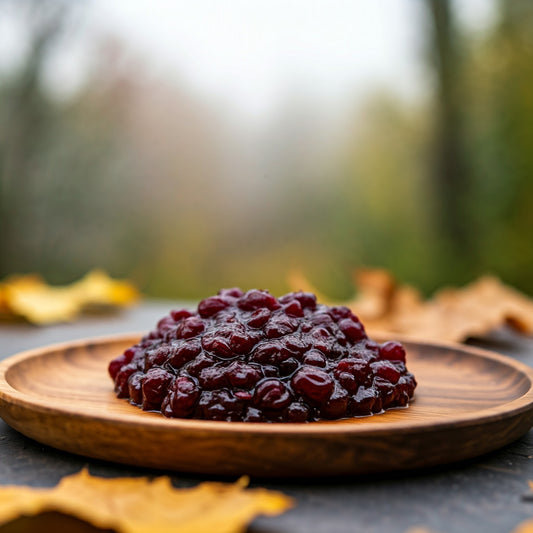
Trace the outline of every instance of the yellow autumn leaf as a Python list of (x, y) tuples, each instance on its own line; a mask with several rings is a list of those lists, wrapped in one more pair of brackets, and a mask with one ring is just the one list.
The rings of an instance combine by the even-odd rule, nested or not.
[(84, 306), (95, 305), (99, 306), (103, 305), (116, 306), (128, 305), (138, 299), (138, 291), (129, 281), (112, 279), (104, 272), (100, 270), (93, 270), (83, 278), (77, 282), (71, 285), (71, 290), (76, 292), (78, 300), (82, 302)]
[(98, 528), (112, 529), (120, 533), (171, 533), (236, 533), (244, 531), (245, 527), (258, 515), (278, 515), (292, 506), (292, 501), (283, 494), (263, 489), (246, 489), (247, 479), (243, 479), (234, 484), (203, 483), (194, 488), (176, 489), (172, 486), (169, 478), (165, 476), (151, 480), (147, 478), (126, 478), (106, 479), (91, 476), (85, 469), (77, 474), (63, 478), (56, 487), (49, 489), (38, 489), (26, 487), (10, 486), (0, 488), (0, 526), (21, 516), (33, 516), (46, 512), (59, 512), (87, 522)]
[(115, 280), (102, 271), (94, 270), (77, 282), (64, 286), (50, 286), (38, 275), (12, 276), (0, 284), (0, 305), (3, 315), (9, 314), (22, 317), (35, 324), (47, 324), (57, 322), (74, 320), (85, 309), (96, 306), (126, 306), (137, 300), (139, 295), (135, 287), (129, 281)]
[(529, 519), (521, 523), (514, 529), (512, 533), (533, 533), (533, 519)]

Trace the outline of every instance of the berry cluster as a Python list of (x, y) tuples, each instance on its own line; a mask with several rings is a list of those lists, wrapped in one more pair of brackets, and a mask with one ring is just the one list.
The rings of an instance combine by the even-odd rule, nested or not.
[(405, 406), (413, 395), (416, 384), (414, 377), (405, 367), (405, 350), (400, 343), (392, 341), (381, 344), (369, 340), (359, 319), (347, 307), (330, 307), (318, 304), (313, 294), (301, 292), (288, 294), (277, 299), (266, 291), (252, 290), (245, 293), (235, 288), (221, 290), (218, 294), (200, 302), (196, 312), (176, 309), (159, 321), (157, 328), (110, 363), (109, 372), (114, 381), (117, 395), (148, 411), (160, 411), (167, 417), (256, 422), (303, 422), (368, 415), (393, 407)]

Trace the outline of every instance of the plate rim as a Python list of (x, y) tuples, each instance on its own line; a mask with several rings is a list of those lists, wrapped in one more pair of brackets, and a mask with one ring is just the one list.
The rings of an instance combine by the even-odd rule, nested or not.
[[(396, 421), (392, 424), (386, 421), (369, 424), (350, 424), (344, 420), (306, 423), (250, 423), (167, 418), (162, 415), (143, 411), (137, 407), (135, 412), (121, 414), (120, 418), (105, 412), (97, 414), (81, 412), (63, 402), (48, 400), (45, 406), (38, 397), (22, 392), (11, 385), (7, 379), (7, 372), (21, 362), (46, 355), (60, 350), (82, 348), (89, 345), (134, 342), (145, 333), (136, 331), (80, 339), (50, 344), (20, 352), (10, 356), (0, 362), (0, 411), (11, 406), (22, 408), (30, 408), (33, 412), (47, 414), (53, 413), (88, 421), (94, 421), (126, 427), (142, 425), (153, 430), (172, 430), (203, 431), (223, 433), (296, 436), (334, 434), (355, 434), (363, 436), (377, 436), (392, 432), (401, 434), (441, 431), (449, 428), (466, 427), (514, 417), (526, 412), (533, 410), (533, 368), (512, 358), (490, 350), (451, 342), (433, 342), (410, 336), (394, 335), (396, 340), (421, 346), (444, 348), (491, 360), (512, 368), (525, 376), (529, 381), (529, 388), (520, 396), (509, 402), (502, 403), (492, 407), (461, 414), (452, 419), (435, 419), (430, 423), (426, 420), (417, 420)], [(114, 397), (119, 402), (127, 402), (127, 400)]]

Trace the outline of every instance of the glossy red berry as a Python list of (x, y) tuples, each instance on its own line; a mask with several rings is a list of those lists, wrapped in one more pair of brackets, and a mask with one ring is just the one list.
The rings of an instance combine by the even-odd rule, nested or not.
[(295, 374), (292, 380), (292, 386), (295, 391), (307, 399), (317, 403), (322, 403), (329, 399), (334, 388), (334, 382), (332, 376), (326, 372), (314, 366), (305, 366)]
[(291, 395), (285, 384), (276, 379), (268, 379), (263, 381), (257, 386), (254, 398), (255, 404), (259, 407), (265, 409), (271, 409), (278, 410), (287, 407), (291, 401)]
[(368, 339), (360, 320), (346, 307), (328, 307), (317, 303), (314, 295), (302, 292), (291, 293), (277, 299), (266, 291), (253, 289), (247, 292), (234, 288), (221, 290), (218, 294), (202, 300), (196, 311), (174, 310), (158, 322), (156, 329), (145, 335), (141, 341), (116, 357), (109, 365), (109, 373), (115, 383), (116, 394), (147, 410), (162, 412), (167, 417), (204, 419), (222, 421), (269, 422), (304, 422), (369, 415), (390, 407), (405, 406), (413, 395), (417, 381), (405, 368), (405, 350), (401, 344), (393, 341), (380, 344)]
[(174, 375), (164, 369), (155, 367), (148, 371), (145, 376), (142, 383), (143, 409), (148, 410), (158, 410), (161, 406), (162, 401), (167, 394), (169, 385), (174, 379)]
[(220, 311), (224, 309), (230, 304), (220, 296), (214, 296), (203, 300), (198, 304), (198, 312), (201, 317), (206, 318), (210, 317), (216, 314)]
[(393, 361), (400, 361), (405, 362), (406, 358), (406, 353), (404, 347), (398, 342), (394, 341), (390, 341), (383, 344), (379, 347), (379, 354), (381, 358)]

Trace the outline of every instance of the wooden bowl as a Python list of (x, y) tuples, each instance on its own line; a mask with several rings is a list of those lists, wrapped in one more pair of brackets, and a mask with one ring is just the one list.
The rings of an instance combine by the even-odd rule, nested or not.
[(486, 351), (460, 345), (438, 345), (404, 340), (408, 355), (408, 367), (415, 375), (419, 383), (414, 400), (408, 408), (391, 410), (383, 414), (348, 420), (302, 424), (247, 423), (168, 419), (159, 414), (145, 412), (114, 396), (112, 382), (107, 373), (108, 362), (139, 339), (139, 333), (49, 346), (15, 355), (0, 364), (0, 414), (7, 423), (25, 435), (45, 444), (76, 454), (140, 466), (205, 474), (271, 476), (279, 477), (356, 475), (425, 467), (471, 458), (504, 446), (527, 432), (533, 423), (532, 369), (511, 359)]

